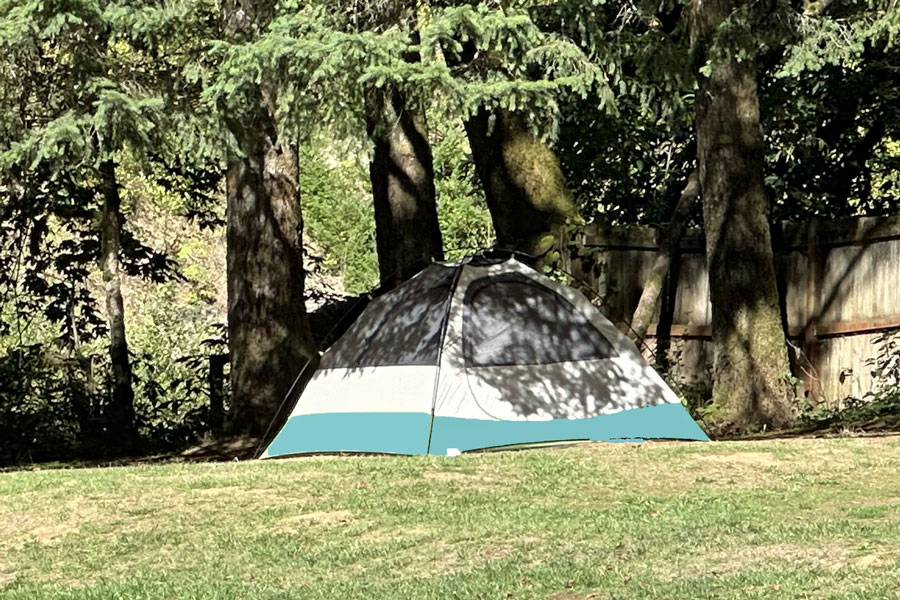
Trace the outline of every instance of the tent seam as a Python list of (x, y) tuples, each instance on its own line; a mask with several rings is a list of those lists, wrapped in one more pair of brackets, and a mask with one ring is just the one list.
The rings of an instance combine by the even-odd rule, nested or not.
[(430, 450), (435, 416), (437, 395), (440, 381), (441, 371), (441, 367), (447, 333), (449, 329), (450, 314), (453, 306), (453, 302), (456, 291), (462, 272), (465, 267), (465, 263), (460, 263), (450, 287), (438, 348), (437, 365), (437, 370), (432, 394), (431, 411), (428, 440), (426, 448), (426, 456), (430, 454)]

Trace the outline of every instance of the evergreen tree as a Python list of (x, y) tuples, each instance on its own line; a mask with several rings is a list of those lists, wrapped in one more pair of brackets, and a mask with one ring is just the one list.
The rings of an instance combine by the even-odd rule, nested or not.
[[(136, 19), (122, 20), (135, 7), (129, 2), (98, 0), (61, 0), (52, 2), (0, 2), (0, 73), (5, 91), (0, 104), (0, 134), (7, 148), (0, 156), (0, 174), (4, 183), (7, 214), (31, 215), (28, 231), (35, 274), (64, 267), (59, 258), (51, 264), (37, 256), (46, 244), (53, 244), (51, 229), (59, 218), (85, 239), (68, 264), (83, 264), (86, 258), (97, 260), (103, 275), (110, 362), (112, 373), (111, 396), (104, 413), (112, 451), (127, 449), (136, 442), (134, 398), (121, 286), (122, 270), (156, 276), (171, 267), (167, 260), (139, 244), (124, 229), (117, 168), (122, 159), (145, 161), (150, 154), (164, 153), (164, 108), (174, 89), (169, 83), (164, 60), (154, 66), (154, 57), (166, 47), (154, 45), (156, 28), (135, 28)], [(54, 295), (67, 288), (73, 296), (88, 273), (84, 270), (67, 270), (77, 278), (55, 289)], [(179, 15), (161, 10), (141, 15), (163, 28)], [(47, 315), (63, 322), (70, 337), (78, 334), (75, 322), (52, 311), (52, 302)], [(139, 264), (148, 256), (149, 264)]]
[[(235, 142), (228, 156), (227, 177), (227, 248), (228, 320), (232, 394), (228, 427), (231, 433), (256, 437), (264, 435), (272, 423), (282, 399), (294, 389), (295, 378), (308, 378), (315, 369), (318, 353), (307, 323), (305, 308), (302, 232), (303, 226), (298, 185), (298, 156), (296, 146), (280, 127), (277, 107), (282, 89), (270, 77), (252, 78), (231, 89), (227, 105), (219, 112)], [(275, 16), (276, 3), (268, 0), (227, 0), (222, 7), (223, 30), (232, 55), (220, 64), (219, 78), (229, 77), (229, 69), (242, 70), (242, 66), (229, 61), (245, 47), (256, 43)]]
[[(382, 288), (390, 288), (408, 279), (434, 260), (443, 260), (443, 245), (437, 212), (433, 160), (423, 100), (390, 85), (383, 87), (367, 85), (364, 92), (366, 128), (373, 145), (370, 173), (376, 230), (376, 239)], [(387, 27), (398, 27), (410, 36), (410, 47), (400, 59), (409, 62), (421, 62), (421, 55), (413, 48), (419, 41), (420, 2), (392, 2), (389, 8), (383, 8), (368, 17), (371, 28), (377, 30)]]
[[(386, 119), (373, 113), (402, 105), (412, 124), (423, 122), (415, 107), (437, 99), (444, 116), (475, 122), (491, 112), (504, 111), (502, 128), (506, 156), (502, 169), (513, 172), (503, 187), (523, 186), (514, 202), (531, 203), (531, 215), (557, 222), (573, 212), (555, 157), (546, 147), (535, 164), (527, 157), (556, 134), (559, 96), (597, 94), (600, 102), (611, 102), (611, 93), (599, 77), (600, 72), (568, 38), (543, 34), (525, 10), (496, 3), (432, 4), (425, 18), (399, 17), (383, 21), (386, 9), (377, 3), (363, 8), (338, 4), (331, 11), (317, 5), (286, 6), (262, 37), (232, 60), (243, 67), (230, 73), (233, 79), (219, 85), (217, 93), (227, 95), (251, 78), (261, 77), (282, 86), (277, 108), (284, 117), (285, 129), (307, 131), (310, 122), (330, 124), (337, 132), (355, 135), (366, 130), (363, 91), (370, 94), (369, 132), (382, 137), (393, 129), (374, 125)], [(525, 221), (504, 219), (515, 210), (496, 209), (505, 242), (508, 230)], [(491, 188), (490, 205), (501, 207), (505, 193), (492, 191), (495, 178), (485, 174), (485, 189)], [(476, 161), (485, 165), (490, 156), (480, 151), (484, 144), (472, 144)], [(409, 164), (421, 163), (421, 172), (428, 174), (426, 155)], [(433, 218), (424, 217), (430, 232), (433, 228)], [(325, 98), (341, 98), (340, 102), (321, 102)], [(528, 230), (528, 238), (544, 238)], [(521, 156), (512, 156), (521, 148)]]

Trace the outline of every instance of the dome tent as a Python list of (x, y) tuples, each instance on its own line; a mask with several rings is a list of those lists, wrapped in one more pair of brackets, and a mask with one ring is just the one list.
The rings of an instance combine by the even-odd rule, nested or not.
[(661, 377), (646, 363), (635, 346), (580, 293), (545, 277), (513, 258), (476, 257), (459, 263), (434, 263), (403, 284), (372, 301), (346, 333), (322, 357), (320, 364), (281, 430), (263, 453), (263, 458), (305, 453), (346, 451), (409, 454), (445, 454), (449, 448), (463, 451), (513, 445), (575, 440), (621, 441), (654, 438), (708, 440)]

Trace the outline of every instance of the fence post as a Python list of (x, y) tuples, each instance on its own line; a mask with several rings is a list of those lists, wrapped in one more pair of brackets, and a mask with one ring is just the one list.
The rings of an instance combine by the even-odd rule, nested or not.
[(209, 356), (209, 369), (208, 374), (209, 396), (210, 401), (209, 410), (209, 427), (214, 436), (218, 436), (222, 433), (224, 422), (224, 367), (228, 360), (228, 354), (215, 354)]
[(818, 369), (820, 349), (820, 343), (818, 339), (818, 327), (821, 316), (820, 312), (821, 308), (820, 301), (823, 290), (824, 268), (824, 255), (819, 237), (819, 220), (814, 217), (808, 222), (807, 253), (807, 284), (806, 321), (803, 331), (802, 348), (810, 368), (803, 378), (808, 395), (813, 402), (818, 403), (820, 391)]

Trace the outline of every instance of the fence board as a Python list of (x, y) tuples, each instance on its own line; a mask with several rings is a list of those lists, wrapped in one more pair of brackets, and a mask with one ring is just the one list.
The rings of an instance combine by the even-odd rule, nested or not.
[[(900, 216), (785, 224), (772, 230), (780, 292), (792, 343), (799, 352), (798, 369), (814, 402), (838, 407), (848, 396), (861, 397), (873, 387), (868, 361), (874, 359), (879, 332), (900, 330)], [(602, 311), (625, 331), (639, 300), (643, 283), (658, 249), (659, 232), (652, 228), (590, 225), (572, 240), (574, 249), (564, 267), (592, 288), (602, 300)], [(711, 310), (702, 232), (693, 229), (685, 235), (670, 277), (677, 277), (677, 286), (668, 286), (674, 296), (663, 300), (671, 312), (664, 327), (658, 327), (660, 310), (647, 335), (651, 353), (656, 351), (658, 335), (666, 338), (667, 358), (673, 371), (687, 384), (698, 387), (709, 386), (712, 360), (710, 338)]]

